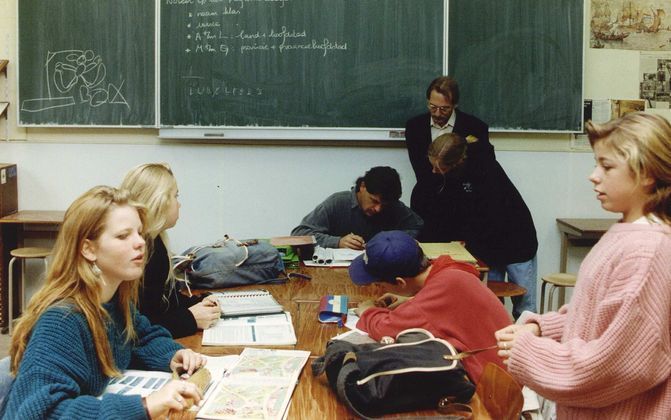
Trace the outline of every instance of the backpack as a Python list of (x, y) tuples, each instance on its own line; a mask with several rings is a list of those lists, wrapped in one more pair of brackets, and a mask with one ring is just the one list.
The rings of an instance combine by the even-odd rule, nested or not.
[(225, 235), (225, 239), (215, 242), (214, 244), (192, 247), (183, 252), (183, 255), (172, 256), (173, 267), (176, 273), (183, 273), (190, 287), (202, 289), (213, 289), (255, 284), (281, 283), (286, 281), (284, 265), (278, 250), (270, 244), (256, 240), (244, 241), (239, 241)]
[(469, 380), (461, 362), (457, 360), (446, 360), (443, 356), (447, 354), (456, 355), (457, 351), (449, 342), (434, 337), (430, 332), (423, 329), (416, 328), (401, 331), (393, 344), (370, 343), (364, 344), (355, 344), (342, 340), (331, 340), (327, 345), (325, 355), (312, 362), (312, 373), (316, 376), (325, 372), (331, 387), (342, 401), (358, 416), (365, 418), (380, 416), (385, 414), (426, 409), (438, 409), (453, 403), (465, 403), (470, 401), (475, 391), (475, 385)]

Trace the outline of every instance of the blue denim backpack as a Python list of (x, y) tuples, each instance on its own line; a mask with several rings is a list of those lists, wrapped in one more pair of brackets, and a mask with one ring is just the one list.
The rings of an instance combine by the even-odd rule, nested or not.
[(183, 254), (172, 257), (173, 266), (177, 275), (183, 273), (190, 287), (209, 289), (213, 289), (254, 284), (264, 284), (285, 282), (286, 278), (283, 261), (277, 249), (270, 244), (254, 240), (246, 241), (239, 241), (225, 235), (225, 239), (218, 241), (214, 244), (192, 247), (186, 250)]

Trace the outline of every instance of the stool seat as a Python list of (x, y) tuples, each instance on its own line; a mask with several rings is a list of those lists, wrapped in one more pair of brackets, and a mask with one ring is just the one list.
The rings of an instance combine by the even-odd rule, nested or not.
[[(574, 287), (578, 278), (575, 274), (567, 273), (553, 273), (541, 277), (542, 282), (541, 291), (541, 302), (540, 313), (544, 313), (545, 305), (545, 289), (548, 284), (550, 285), (550, 289), (548, 299), (548, 308), (550, 311), (555, 290), (560, 287), (564, 288), (569, 287)], [(564, 302), (558, 302), (559, 308)]]
[(487, 286), (496, 296), (501, 298), (506, 297), (522, 296), (528, 291), (523, 287), (511, 282), (501, 281), (488, 281)]
[[(13, 271), (14, 263), (18, 258), (23, 266), (23, 262), (28, 259), (43, 259), (45, 272), (47, 271), (47, 257), (51, 254), (52, 250), (50, 248), (36, 247), (21, 247), (10, 251), (11, 258), (8, 265), (8, 331), (10, 335), (12, 334), (14, 313), (13, 303), (14, 299), (14, 276)], [(21, 278), (21, 293), (19, 301), (19, 310), (22, 311), (24, 305), (25, 295), (25, 283), (23, 277), (23, 271), (22, 269)]]
[(37, 247), (23, 247), (21, 248), (17, 248), (9, 252), (12, 257), (23, 258), (45, 258), (51, 254), (51, 249), (47, 248)]
[(577, 276), (573, 274), (567, 273), (554, 273), (542, 277), (542, 281), (552, 284), (556, 286), (565, 287), (574, 287), (577, 280)]

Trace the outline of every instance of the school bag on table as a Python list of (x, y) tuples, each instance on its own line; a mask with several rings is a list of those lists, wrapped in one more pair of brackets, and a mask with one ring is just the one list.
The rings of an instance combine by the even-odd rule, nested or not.
[(469, 379), (460, 360), (446, 360), (443, 355), (457, 355), (457, 351), (449, 342), (434, 337), (429, 331), (417, 328), (401, 331), (392, 344), (371, 343), (355, 344), (342, 340), (331, 340), (327, 345), (325, 354), (313, 362), (312, 369), (313, 375), (317, 376), (325, 372), (331, 387), (342, 401), (358, 416), (362, 418), (376, 417), (392, 413), (430, 409), (438, 410), (455, 403), (465, 403), (471, 400), (476, 388)]
[(283, 262), (277, 249), (270, 244), (256, 240), (240, 241), (225, 235), (224, 239), (211, 244), (191, 247), (181, 254), (172, 257), (173, 268), (178, 275), (183, 274), (189, 286), (201, 289), (215, 289), (254, 284), (263, 284), (282, 283), (286, 281), (286, 275)]

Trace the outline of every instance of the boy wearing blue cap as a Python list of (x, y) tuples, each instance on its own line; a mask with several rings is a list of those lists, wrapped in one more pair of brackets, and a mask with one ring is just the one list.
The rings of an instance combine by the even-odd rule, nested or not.
[[(448, 256), (442, 256), (430, 263), (415, 239), (401, 231), (385, 231), (374, 236), (366, 245), (365, 252), (353, 261), (349, 270), (350, 276), (355, 284), (366, 285), (375, 282), (386, 282), (394, 285), (413, 298), (391, 293), (384, 294), (377, 302), (369, 301), (361, 302), (356, 310), (360, 317), (357, 327), (378, 341), (385, 336), (395, 337), (400, 331), (410, 328), (424, 328), (437, 337), (447, 340), (460, 351), (489, 347), (497, 343), (493, 333), (510, 324), (511, 319), (501, 302), (479, 279), (477, 270), (470, 264), (455, 261)], [(494, 349), (479, 353), (463, 360), (464, 366), (472, 381), (477, 382), (486, 364), (492, 362), (505, 369), (502, 360)], [(388, 305), (383, 304), (387, 299), (392, 303)]]

